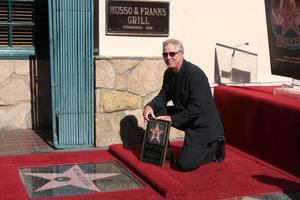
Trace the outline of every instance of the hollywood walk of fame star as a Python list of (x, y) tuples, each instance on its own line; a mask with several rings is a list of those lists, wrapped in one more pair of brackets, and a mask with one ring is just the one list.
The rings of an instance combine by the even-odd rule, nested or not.
[(152, 135), (150, 141), (150, 142), (154, 142), (152, 141), (157, 140), (160, 144), (160, 135), (165, 131), (163, 131), (159, 129), (159, 125), (157, 124), (155, 128), (156, 129), (150, 129), (151, 133), (152, 131)]
[(50, 181), (34, 191), (36, 192), (66, 186), (70, 185), (95, 191), (100, 192), (101, 192), (99, 188), (93, 183), (93, 180), (99, 179), (103, 179), (109, 177), (120, 175), (120, 173), (98, 173), (92, 174), (84, 173), (78, 165), (75, 165), (63, 173), (24, 173), (27, 175), (39, 177), (50, 180)]

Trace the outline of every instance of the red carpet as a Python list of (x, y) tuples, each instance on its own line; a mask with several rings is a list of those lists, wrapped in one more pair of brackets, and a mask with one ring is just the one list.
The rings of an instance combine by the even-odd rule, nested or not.
[[(229, 146), (227, 148), (227, 156), (225, 161), (221, 163), (213, 163), (205, 165), (194, 171), (185, 173), (179, 172), (167, 163), (163, 168), (148, 164), (139, 162), (139, 158), (138, 153), (125, 148), (121, 145), (112, 145), (109, 152), (102, 150), (98, 150), (71, 152), (65, 152), (38, 154), (7, 156), (0, 156), (0, 200), (29, 200), (30, 198), (20, 177), (19, 168), (33, 167), (66, 164), (79, 164), (100, 162), (118, 160), (122, 161), (128, 170), (131, 171), (144, 180), (145, 187), (137, 189), (127, 190), (112, 192), (98, 192), (90, 194), (71, 196), (60, 196), (42, 199), (78, 200), (82, 199), (121, 200), (149, 199), (154, 200), (166, 199), (170, 200), (215, 199), (223, 199), (248, 195), (253, 195), (265, 193), (295, 191), (300, 191), (300, 180), (280, 170)], [(176, 158), (180, 150), (181, 142), (172, 143), (172, 147)]]
[(144, 179), (165, 197), (181, 196), (185, 196), (187, 194), (187, 190), (183, 184), (178, 180), (174, 177), (166, 173), (166, 168), (158, 167), (148, 163), (143, 163), (139, 161), (139, 157), (140, 153), (131, 149), (126, 149), (121, 145), (111, 145), (109, 149), (111, 153), (117, 157), (133, 170), (140, 176)]
[[(224, 162), (220, 163), (213, 163), (205, 165), (194, 171), (190, 172), (179, 172), (171, 167), (168, 163), (162, 168), (138, 161), (138, 153), (125, 148), (121, 145), (112, 145), (109, 150), (134, 171), (145, 178), (145, 180), (162, 194), (165, 196), (185, 195), (184, 199), (222, 199), (242, 196), (259, 194), (275, 192), (298, 191), (300, 190), (300, 180), (293, 176), (244, 153), (232, 147), (227, 146), (227, 156)], [(181, 142), (177, 142), (172, 144), (173, 151), (176, 157), (180, 150)]]

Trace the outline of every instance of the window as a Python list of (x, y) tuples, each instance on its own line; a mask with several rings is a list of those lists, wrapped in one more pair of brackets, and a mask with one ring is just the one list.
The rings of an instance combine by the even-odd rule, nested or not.
[(34, 20), (34, 0), (0, 0), (0, 56), (12, 56), (21, 55), (26, 56), (34, 54), (34, 29), (35, 25)]

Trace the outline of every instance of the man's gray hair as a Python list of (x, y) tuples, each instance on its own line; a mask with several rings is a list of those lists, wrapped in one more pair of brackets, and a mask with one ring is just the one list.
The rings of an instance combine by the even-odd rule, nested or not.
[(178, 47), (178, 51), (184, 52), (184, 48), (182, 42), (176, 39), (175, 39), (172, 38), (168, 39), (164, 41), (163, 42), (163, 51), (164, 49), (168, 44), (172, 44)]

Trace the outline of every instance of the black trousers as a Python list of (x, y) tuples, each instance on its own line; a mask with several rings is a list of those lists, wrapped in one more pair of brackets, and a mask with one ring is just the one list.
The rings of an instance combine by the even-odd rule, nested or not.
[[(184, 145), (178, 158), (175, 163), (177, 168), (182, 171), (190, 171), (195, 169), (202, 165), (213, 161), (215, 153), (216, 152), (218, 148), (218, 144), (217, 139), (207, 144), (190, 144), (190, 143), (186, 141), (187, 137), (186, 135), (189, 134), (194, 134), (186, 132), (185, 138)], [(168, 106), (166, 108), (159, 111), (160, 112), (155, 113), (156, 116), (165, 115), (172, 115), (176, 114), (177, 110), (174, 107)], [(187, 131), (185, 130), (194, 124), (190, 123), (180, 127), (176, 127), (179, 129), (183, 131)]]
[(195, 169), (204, 164), (212, 162), (214, 158), (216, 152), (218, 148), (218, 143), (216, 142), (211, 142), (211, 143), (203, 145), (194, 145), (184, 144), (184, 145), (178, 158), (176, 161), (176, 165), (179, 170), (184, 171), (190, 171)]

